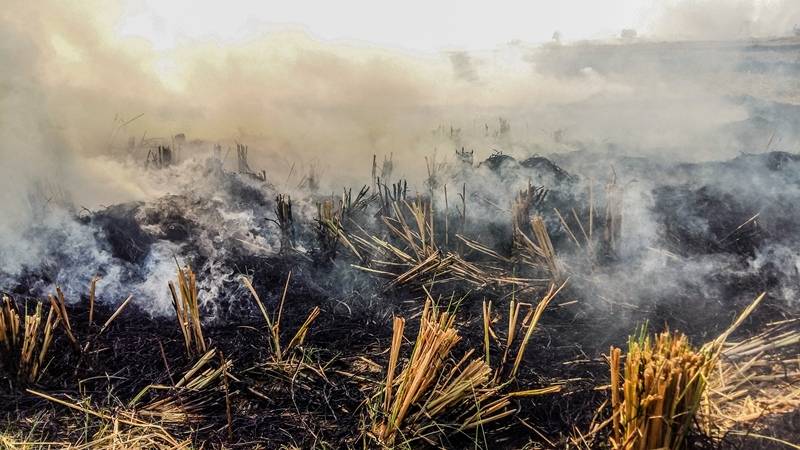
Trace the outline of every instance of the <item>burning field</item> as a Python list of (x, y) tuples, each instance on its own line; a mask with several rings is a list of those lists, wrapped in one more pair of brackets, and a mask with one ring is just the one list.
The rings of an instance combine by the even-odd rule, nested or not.
[[(533, 45), (517, 40), (489, 49), (414, 50), (316, 36), (303, 30), (272, 28), (248, 16), (236, 22), (237, 7), (219, 10), (195, 2), (171, 12), (172, 2), (45, 2), (46, 8), (15, 0), (0, 12), (0, 350), (0, 449), (480, 448), (485, 449), (799, 449), (800, 441), (800, 66), (798, 62), (800, 9), (787, 1), (758, 2), (676, 2), (640, 36), (630, 28), (606, 40), (568, 41), (559, 31)], [(524, 31), (535, 28), (503, 12), (458, 7), (480, 19), (465, 36), (491, 21)], [(394, 11), (402, 29), (424, 28), (429, 15)], [(381, 36), (393, 30), (380, 12)], [(193, 35), (206, 19), (211, 35)], [(230, 20), (242, 27), (218, 36)], [(320, 6), (317, 15), (343, 16)], [(487, 40), (506, 35), (486, 28)]]
[[(366, 161), (364, 186), (327, 195), (315, 190), (314, 174), (295, 177), (290, 189), (280, 189), (267, 177), (250, 169), (244, 146), (239, 146), (237, 171), (226, 170), (216, 151), (179, 162), (162, 158), (154, 176), (187, 180), (176, 192), (147, 202), (126, 203), (90, 211), (77, 209), (51, 191), (40, 191), (41, 220), (26, 233), (26, 240), (48, 236), (43, 264), (5, 273), (0, 334), (2, 340), (4, 443), (8, 448), (74, 447), (79, 448), (310, 447), (677, 448), (782, 448), (798, 441), (800, 323), (797, 318), (798, 268), (794, 233), (800, 156), (779, 152), (745, 155), (723, 162), (678, 165), (580, 152), (519, 160), (497, 153), (477, 163), (470, 152), (459, 150), (448, 165), (429, 160), (429, 177), (418, 187), (392, 177), (393, 164)], [(609, 164), (586, 176), (578, 171), (581, 162), (604, 160)]]

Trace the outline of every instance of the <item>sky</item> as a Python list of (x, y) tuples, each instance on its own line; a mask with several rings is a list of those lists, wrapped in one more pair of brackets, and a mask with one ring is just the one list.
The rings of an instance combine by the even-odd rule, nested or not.
[(544, 42), (550, 40), (556, 30), (567, 40), (606, 38), (616, 35), (624, 28), (643, 28), (656, 12), (658, 0), (537, 0), (521, 1), (499, 0), (482, 2), (409, 0), (394, 2), (355, 0), (317, 1), (262, 1), (230, 0), (223, 2), (209, 2), (186, 0), (132, 0), (125, 3), (123, 16), (116, 29), (121, 36), (134, 36), (146, 38), (158, 49), (167, 50), (188, 41), (210, 39), (231, 43), (265, 32), (282, 30), (287, 28), (305, 31), (318, 39), (362, 43), (417, 52), (432, 52), (455, 49), (480, 50), (517, 40), (528, 42)]
[(451, 50), (485, 50), (517, 40), (530, 43), (549, 42), (557, 31), (564, 41), (607, 39), (619, 36), (623, 29), (635, 29), (639, 36), (663, 40), (692, 39), (719, 40), (789, 35), (800, 25), (800, 0), (495, 0), (490, 2), (407, 0), (400, 2), (357, 0), (318, 1), (186, 0), (122, 0), (121, 13), (116, 25), (118, 36), (145, 38), (157, 50), (170, 50), (187, 43), (206, 41), (234, 44), (275, 31), (301, 31), (319, 40), (371, 45), (414, 52), (432, 53)]

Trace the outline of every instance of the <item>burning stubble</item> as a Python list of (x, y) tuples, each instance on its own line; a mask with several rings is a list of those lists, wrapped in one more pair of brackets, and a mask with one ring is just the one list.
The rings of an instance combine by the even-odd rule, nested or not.
[[(95, 391), (118, 394), (113, 414), (100, 395), (78, 388), (83, 404), (33, 390), (28, 393), (93, 416), (99, 435), (122, 424), (130, 432), (157, 425), (171, 445), (225, 427), (229, 442), (275, 438), (256, 431), (264, 420), (290, 427), (293, 446), (324, 442), (336, 446), (404, 443), (454, 447), (498, 442), (515, 447), (505, 425), (535, 431), (537, 445), (597, 444), (615, 432), (612, 445), (626, 449), (635, 433), (664, 412), (640, 415), (627, 427), (613, 409), (641, 407), (630, 397), (619, 398), (621, 350), (612, 350), (611, 381), (602, 354), (647, 320), (658, 334), (667, 325), (686, 334), (661, 334), (665, 348), (680, 342), (678, 358), (694, 355), (763, 290), (770, 294), (740, 329), (751, 338), (721, 352), (701, 372), (675, 362), (676, 370), (706, 375), (717, 369), (749, 389), (739, 404), (696, 397), (683, 414), (704, 404), (703, 418), (727, 416), (724, 425), (693, 429), (691, 417), (681, 417), (680, 437), (714, 439), (762, 414), (776, 417), (756, 388), (781, 396), (780, 415), (798, 405), (796, 361), (790, 359), (797, 342), (798, 239), (795, 235), (800, 162), (796, 153), (798, 120), (794, 39), (665, 42), (631, 36), (604, 41), (528, 45), (518, 41), (489, 49), (425, 54), (315, 39), (300, 31), (257, 35), (243, 42), (187, 41), (165, 50), (114, 31), (121, 10), (99, 3), (48, 3), (48, 11), (20, 2), (0, 13), (0, 57), (10, 69), (0, 73), (0, 288), (4, 295), (5, 364), (14, 370), (13, 383), (39, 383), (48, 387), (96, 382), (98, 372), (127, 374)], [(720, 27), (755, 14), (748, 8), (729, 10)], [(695, 39), (707, 37), (687, 24), (667, 26)], [(765, 17), (748, 23), (749, 34), (763, 34)], [(665, 21), (685, 22), (684, 12), (668, 10)], [(419, 333), (410, 355), (403, 339)], [(562, 409), (581, 429), (552, 414)], [(36, 300), (57, 291), (51, 305)], [(603, 407), (604, 393), (614, 400), (610, 411)], [(762, 352), (740, 368), (754, 347)]]

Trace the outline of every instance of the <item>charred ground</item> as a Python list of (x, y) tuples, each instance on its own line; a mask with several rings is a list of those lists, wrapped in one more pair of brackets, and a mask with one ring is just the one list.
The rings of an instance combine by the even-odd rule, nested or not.
[[(499, 321), (507, 320), (504, 305), (513, 296), (535, 302), (547, 283), (473, 282), (448, 276), (391, 285), (392, 277), (363, 271), (377, 262), (337, 241), (325, 244), (320, 205), (345, 197), (298, 191), (293, 194), (291, 227), (280, 219), (280, 187), (245, 175), (229, 173), (211, 160), (182, 169), (205, 181), (154, 200), (70, 213), (88, 237), (71, 248), (50, 242), (47, 263), (3, 275), (4, 289), (19, 305), (32, 304), (57, 285), (65, 288), (73, 330), (79, 340), (92, 341), (90, 350), (78, 355), (63, 334), (56, 334), (47, 368), (39, 381), (28, 386), (4, 377), (2, 407), (7, 430), (43, 441), (78, 442), (99, 430), (84, 414), (29, 393), (27, 388), (100, 410), (123, 410), (147, 385), (172, 385), (194, 362), (184, 354), (181, 334), (171, 314), (165, 280), (174, 277), (175, 264), (190, 264), (197, 271), (207, 344), (232, 361), (227, 395), (211, 394), (200, 415), (184, 423), (164, 425), (171, 433), (211, 447), (243, 448), (288, 446), (341, 448), (370, 446), (367, 401), (385, 378), (394, 315), (407, 318), (406, 337), (413, 336), (427, 293), (442, 304), (458, 299), (459, 349), (480, 349), (483, 344), (482, 301), (491, 298), (499, 307)], [(611, 345), (621, 346), (638, 325), (682, 330), (698, 345), (719, 335), (760, 292), (769, 292), (766, 300), (737, 332), (739, 337), (756, 334), (767, 324), (796, 318), (800, 252), (795, 231), (800, 224), (800, 156), (778, 152), (741, 156), (729, 161), (685, 165), (577, 152), (549, 157), (535, 156), (521, 161), (498, 153), (476, 167), (458, 162), (420, 184), (419, 193), (401, 182), (399, 191), (377, 179), (342, 227), (349, 234), (390, 238), (381, 220), (387, 204), (426, 198), (432, 206), (432, 233), (445, 251), (460, 255), (464, 260), (533, 280), (539, 277), (515, 257), (513, 218), (521, 191), (538, 185), (547, 193), (524, 205), (524, 216), (541, 215), (569, 281), (547, 309), (532, 339), (515, 386), (521, 390), (561, 385), (561, 392), (515, 401), (516, 415), (469, 433), (448, 434), (426, 443), (437, 447), (569, 448), (577, 431), (588, 432), (607, 396), (608, 367), (604, 357)], [(303, 364), (316, 370), (277, 371), (268, 366), (269, 344), (258, 308), (238, 276), (249, 277), (269, 311), (276, 310), (289, 277), (281, 329), (296, 330), (315, 306), (322, 310), (302, 345)], [(603, 238), (576, 238), (595, 202), (606, 201), (603, 187), (613, 183), (624, 192), (620, 240), (588, 245)], [(758, 432), (792, 442), (800, 441), (797, 412), (764, 418)], [(87, 279), (67, 279), (61, 267), (78, 265), (89, 279), (96, 273), (109, 283), (99, 296), (90, 324)], [(713, 442), (697, 436), (693, 447), (771, 448), (769, 441), (732, 436)], [(493, 260), (459, 241), (458, 233), (495, 250), (502, 260)], [(129, 292), (136, 298), (101, 334), (99, 328)], [(54, 231), (46, 224), (30, 233), (32, 239)], [(446, 184), (450, 190), (447, 209), (441, 190)], [(603, 448), (602, 438), (591, 445)]]

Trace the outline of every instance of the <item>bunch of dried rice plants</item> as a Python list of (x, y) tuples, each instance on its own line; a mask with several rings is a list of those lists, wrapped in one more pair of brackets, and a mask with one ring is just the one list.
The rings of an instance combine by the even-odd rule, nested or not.
[[(506, 272), (493, 267), (470, 262), (457, 253), (444, 249), (437, 240), (437, 235), (433, 218), (434, 213), (430, 199), (418, 197), (414, 201), (398, 200), (387, 203), (386, 214), (381, 217), (386, 230), (386, 236), (373, 235), (363, 230), (363, 235), (355, 234), (348, 235), (348, 240), (355, 248), (350, 250), (362, 261), (355, 268), (390, 279), (386, 289), (408, 286), (418, 287), (455, 281), (468, 283), (477, 289), (492, 285), (511, 284), (530, 284), (533, 280), (523, 280), (508, 276)], [(473, 242), (456, 235), (468, 245)]]
[(678, 332), (665, 331), (652, 337), (647, 335), (644, 326), (638, 335), (630, 337), (624, 363), (621, 370), (622, 350), (612, 346), (609, 359), (611, 379), (612, 432), (610, 438), (610, 444), (613, 449), (627, 450), (640, 449), (681, 449), (686, 447), (688, 434), (695, 431), (706, 433), (712, 425), (707, 414), (701, 424), (697, 419), (702, 406), (704, 410), (719, 409), (718, 405), (710, 399), (711, 387), (718, 384), (718, 372), (727, 339), (764, 298), (765, 294), (761, 294), (743, 311), (732, 325), (716, 339), (699, 348), (693, 347), (686, 336)]
[(523, 232), (519, 228), (515, 228), (515, 234), (514, 245), (516, 260), (526, 266), (533, 269), (536, 273), (549, 278), (552, 283), (556, 283), (562, 281), (564, 269), (563, 265), (557, 256), (542, 216), (536, 215), (530, 221), (530, 226), (532, 233), (533, 239), (530, 238)]
[[(401, 441), (408, 445), (419, 439), (436, 446), (437, 439), (455, 433), (465, 433), (517, 413), (512, 401), (516, 397), (525, 397), (557, 392), (558, 386), (522, 391), (507, 391), (511, 378), (505, 379), (489, 362), (489, 357), (474, 356), (475, 350), (470, 350), (458, 359), (454, 359), (453, 350), (461, 338), (455, 326), (455, 316), (453, 310), (438, 308), (429, 296), (421, 315), (419, 332), (410, 355), (398, 375), (396, 369), (399, 364), (405, 320), (398, 317), (394, 319), (392, 340), (385, 384), (373, 398), (369, 408), (371, 428), (367, 434), (385, 446), (392, 446)], [(515, 358), (511, 377), (518, 369), (523, 357), (526, 345), (540, 316), (550, 299), (557, 292), (554, 287), (539, 304), (537, 315), (527, 321), (527, 330)]]
[(316, 305), (309, 313), (305, 320), (295, 332), (287, 344), (283, 344), (281, 337), (281, 324), (284, 306), (292, 274), (290, 272), (287, 277), (278, 307), (271, 317), (252, 284), (251, 280), (242, 275), (241, 281), (251, 293), (267, 325), (267, 338), (270, 349), (270, 361), (266, 362), (264, 369), (278, 373), (293, 373), (302, 368), (309, 369), (323, 376), (320, 369), (306, 363), (306, 354), (303, 345), (313, 323), (318, 317), (321, 311)]
[(337, 256), (339, 243), (344, 244), (360, 260), (362, 256), (350, 240), (344, 226), (344, 222), (355, 223), (353, 221), (362, 216), (375, 196), (368, 196), (369, 187), (363, 186), (354, 199), (352, 195), (352, 189), (345, 189), (342, 196), (338, 201), (338, 210), (335, 207), (333, 198), (324, 200), (317, 205), (316, 233), (320, 249), (319, 253), (325, 260), (333, 260)]
[(120, 419), (114, 419), (110, 422), (103, 424), (98, 432), (94, 434), (88, 442), (73, 446), (67, 446), (67, 450), (190, 450), (192, 446), (190, 440), (180, 440), (161, 427), (157, 426), (126, 426), (120, 423)]
[(721, 438), (728, 434), (746, 434), (754, 437), (763, 427), (763, 423), (767, 418), (793, 412), (800, 408), (800, 331), (800, 319), (792, 319), (771, 324), (761, 333), (737, 342), (726, 343), (722, 349), (718, 365), (710, 376), (708, 389), (709, 393), (700, 410), (700, 421), (706, 433)]
[[(37, 301), (33, 310), (29, 312), (27, 302), (23, 312), (11, 296), (3, 295), (0, 311), (0, 354), (3, 366), (12, 377), (22, 384), (37, 383), (47, 367), (47, 356), (53, 342), (56, 329), (61, 328), (74, 351), (81, 356), (76, 366), (76, 370), (90, 346), (108, 327), (133, 298), (129, 297), (122, 303), (91, 339), (86, 339), (83, 349), (73, 330), (67, 308), (63, 291), (57, 286), (55, 294), (49, 295), (49, 305), (46, 320), (43, 312), (46, 306)], [(90, 300), (90, 317), (92, 317), (96, 278), (91, 283), (89, 296)]]
[[(498, 383), (502, 380), (513, 380), (517, 376), (532, 335), (546, 308), (556, 296), (566, 285), (566, 281), (559, 286), (552, 284), (548, 290), (536, 305), (518, 301), (515, 294), (509, 303), (508, 316), (505, 332), (505, 338), (498, 334), (493, 325), (493, 306), (491, 301), (483, 303), (484, 345), (484, 352), (487, 365), (492, 363), (492, 349), (497, 349), (495, 357), (496, 365), (494, 380)], [(521, 314), (526, 310), (526, 315)]]
[(287, 251), (294, 248), (294, 219), (292, 211), (292, 203), (290, 195), (278, 194), (276, 197), (276, 205), (275, 210), (276, 216), (275, 223), (279, 225), (281, 240), (281, 251)]
[(598, 199), (594, 191), (593, 180), (589, 181), (587, 188), (587, 198), (588, 208), (581, 212), (575, 208), (571, 208), (563, 214), (559, 209), (555, 208), (553, 210), (569, 239), (587, 260), (591, 262), (597, 262), (599, 258), (613, 256), (617, 254), (622, 237), (622, 227), (624, 212), (624, 186), (618, 185), (616, 172), (612, 168), (611, 179), (604, 187), (604, 194)]
[(0, 351), (2, 355), (3, 364), (7, 372), (18, 381), (24, 384), (38, 381), (45, 369), (47, 356), (58, 320), (53, 308), (51, 307), (43, 323), (42, 303), (37, 302), (34, 310), (30, 315), (27, 310), (21, 314), (16, 304), (11, 297), (4, 295), (0, 307)]
[(82, 422), (78, 426), (83, 428), (80, 439), (76, 442), (71, 443), (57, 442), (26, 442), (22, 441), (14, 442), (15, 446), (10, 448), (21, 448), (85, 450), (93, 449), (106, 450), (146, 450), (191, 449), (191, 441), (177, 439), (160, 424), (146, 421), (138, 417), (131, 411), (103, 408), (95, 408), (88, 405), (87, 399), (76, 401), (69, 399), (58, 398), (42, 392), (28, 389), (27, 393), (40, 397), (53, 403), (71, 409), (83, 415)]
[(686, 437), (692, 426), (706, 388), (708, 377), (714, 367), (713, 355), (690, 346), (687, 336), (677, 332), (665, 331), (652, 338), (646, 335), (644, 329), (639, 335), (629, 340), (628, 349), (622, 374), (617, 369), (620, 365), (621, 351), (618, 347), (611, 350), (611, 387), (613, 418), (611, 445), (613, 449), (679, 449), (684, 447)]
[(178, 289), (171, 280), (168, 284), (173, 301), (173, 305), (180, 330), (184, 339), (185, 350), (188, 357), (193, 358), (205, 354), (207, 350), (201, 324), (198, 294), (195, 275), (191, 268), (187, 265), (185, 268), (178, 267), (177, 274)]
[(81, 353), (81, 348), (73, 331), (68, 313), (67, 313), (65, 296), (62, 290), (58, 287), (56, 287), (56, 295), (50, 294), (49, 298), (51, 306), (51, 310), (54, 311), (70, 343), (77, 353)]
[[(221, 403), (223, 397), (227, 397), (226, 379), (232, 366), (232, 361), (224, 359), (217, 350), (211, 349), (201, 356), (193, 366), (185, 372), (183, 376), (171, 386), (156, 385), (148, 385), (127, 405), (135, 412), (136, 416), (150, 420), (156, 420), (162, 423), (184, 423), (201, 419), (204, 415), (203, 411), (208, 408)], [(153, 392), (158, 393), (153, 400), (140, 406), (141, 399)]]

